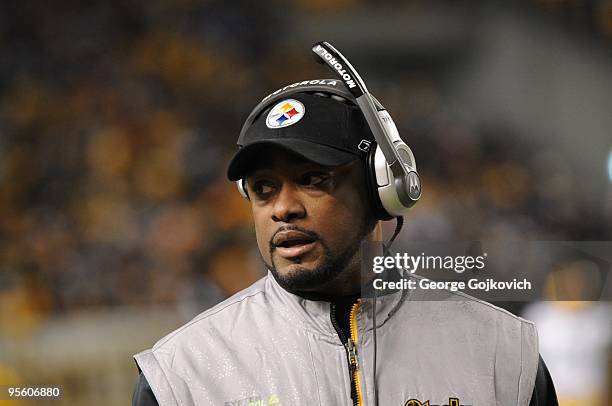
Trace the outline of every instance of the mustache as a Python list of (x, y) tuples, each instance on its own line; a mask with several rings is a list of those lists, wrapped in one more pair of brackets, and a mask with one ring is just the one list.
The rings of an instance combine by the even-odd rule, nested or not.
[(321, 241), (320, 237), (315, 231), (305, 229), (296, 225), (290, 225), (286, 226), (283, 226), (276, 230), (269, 240), (269, 244), (270, 252), (277, 248), (273, 242), (276, 236), (279, 232), (288, 231), (297, 231), (303, 233), (307, 235), (314, 240)]

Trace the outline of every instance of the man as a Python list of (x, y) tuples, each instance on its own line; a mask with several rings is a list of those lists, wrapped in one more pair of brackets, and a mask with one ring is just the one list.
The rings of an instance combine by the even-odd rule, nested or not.
[[(240, 148), (229, 165), (228, 178), (237, 182), (251, 205), (259, 251), (269, 271), (265, 278), (209, 310), (155, 344), (152, 349), (135, 355), (141, 373), (133, 397), (133, 405), (405, 405), (409, 406), (426, 405), (556, 405), (554, 387), (543, 361), (538, 357), (536, 332), (533, 324), (477, 299), (457, 300), (449, 291), (434, 300), (405, 300), (399, 292), (381, 296), (375, 301), (361, 296), (360, 244), (364, 241), (381, 241), (381, 216), (380, 202), (373, 199), (371, 186), (372, 168), (367, 162), (376, 143), (362, 113), (348, 97), (338, 97), (339, 81), (325, 80), (296, 83), (265, 99), (244, 127), (239, 140)], [(376, 329), (372, 329), (372, 316), (376, 315)], [(317, 82), (318, 91), (313, 91), (312, 82)]]

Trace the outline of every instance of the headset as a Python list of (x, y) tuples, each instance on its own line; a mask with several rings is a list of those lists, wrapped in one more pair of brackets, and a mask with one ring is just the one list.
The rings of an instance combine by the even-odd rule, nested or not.
[[(414, 155), (408, 145), (403, 142), (391, 117), (381, 103), (369, 93), (362, 79), (346, 58), (328, 42), (317, 42), (312, 48), (318, 62), (328, 65), (340, 80), (322, 79), (299, 82), (281, 88), (267, 96), (255, 107), (246, 120), (240, 132), (240, 138), (262, 112), (275, 102), (296, 93), (309, 93), (333, 98), (339, 101), (343, 99), (358, 106), (365, 118), (376, 141), (374, 146), (365, 141), (358, 148), (367, 153), (365, 161), (368, 194), (376, 217), (380, 220), (388, 220), (405, 215), (421, 196), (421, 183), (417, 171)], [(249, 200), (244, 178), (236, 181), (241, 196)], [(345, 84), (338, 87), (338, 82)]]

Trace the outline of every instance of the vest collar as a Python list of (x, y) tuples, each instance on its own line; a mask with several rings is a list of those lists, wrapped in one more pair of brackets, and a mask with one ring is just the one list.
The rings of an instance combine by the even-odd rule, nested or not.
[[(338, 343), (337, 333), (331, 321), (331, 303), (327, 301), (310, 300), (289, 292), (280, 286), (269, 270), (265, 284), (271, 307), (282, 314), (286, 318), (306, 330), (326, 338), (334, 343)], [(405, 298), (401, 291), (376, 297), (376, 314), (377, 328), (381, 327), (395, 312)], [(361, 298), (360, 308), (357, 318), (357, 324), (360, 332), (369, 331), (373, 329), (372, 316), (373, 304), (374, 299), (369, 297)]]

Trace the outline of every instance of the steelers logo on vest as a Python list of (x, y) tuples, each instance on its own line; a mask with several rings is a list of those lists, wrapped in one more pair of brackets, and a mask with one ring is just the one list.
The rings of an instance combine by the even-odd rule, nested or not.
[(404, 406), (469, 406), (471, 405), (466, 405), (460, 404), (460, 402), (458, 398), (451, 398), (453, 397), (449, 398), (448, 404), (440, 405), (438, 405), (430, 404), (429, 400), (422, 402), (418, 400), (414, 399), (411, 399), (405, 402)]
[(267, 127), (271, 129), (286, 127), (295, 124), (304, 117), (305, 111), (305, 107), (300, 101), (293, 99), (285, 99), (274, 106), (267, 115), (266, 122)]

